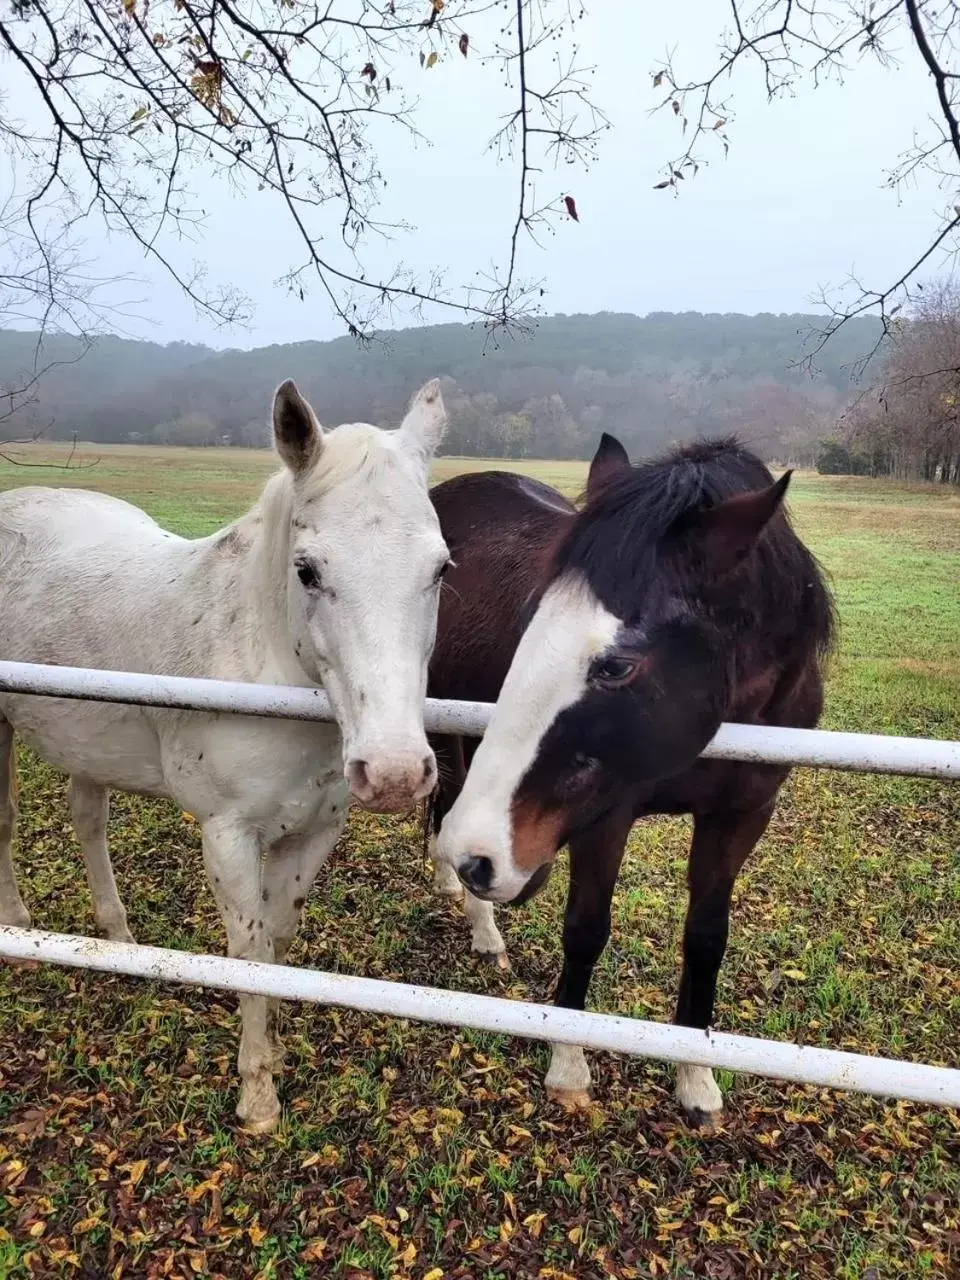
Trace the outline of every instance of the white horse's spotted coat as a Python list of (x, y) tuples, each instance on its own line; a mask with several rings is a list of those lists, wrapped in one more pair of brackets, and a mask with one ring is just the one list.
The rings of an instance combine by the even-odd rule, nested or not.
[[(115, 885), (106, 844), (107, 788), (170, 797), (202, 823), (204, 865), (226, 927), (230, 956), (275, 962), (284, 960), (312, 883), (346, 823), (348, 800), (345, 762), (369, 804), (413, 803), (432, 789), (436, 768), (422, 727), (427, 665), (435, 638), (439, 576), (448, 555), (427, 490), (427, 468), (446, 421), (437, 381), (419, 391), (399, 431), (387, 432), (359, 423), (324, 432), (291, 382), (279, 388), (274, 407), (275, 438), (286, 469), (269, 481), (257, 506), (228, 529), (195, 542), (169, 535), (141, 510), (112, 497), (83, 491), (22, 488), (0, 495), (0, 657), (19, 661), (306, 686), (323, 683), (338, 719), (333, 725), (0, 694), (0, 923), (24, 925), (30, 920), (16, 886), (10, 855), (16, 806), (12, 774), (13, 729), (46, 760), (71, 775), (71, 810), (83, 849), (98, 925), (113, 939), (129, 939), (126, 916)], [(280, 1055), (275, 1002), (243, 995), (239, 1116), (254, 1130), (274, 1128), (280, 1112), (272, 1075)], [(316, 567), (317, 581), (303, 585), (304, 563)]]

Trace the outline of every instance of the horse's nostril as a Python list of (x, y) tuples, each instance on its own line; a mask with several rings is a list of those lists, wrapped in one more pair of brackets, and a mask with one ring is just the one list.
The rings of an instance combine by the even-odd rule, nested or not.
[(489, 890), (493, 880), (493, 864), (490, 858), (482, 855), (471, 855), (458, 869), (459, 876), (466, 886), (474, 891), (483, 892)]
[(436, 775), (436, 768), (435, 757), (431, 754), (423, 758), (422, 762), (424, 783), (431, 783), (434, 779)]
[(349, 762), (346, 771), (351, 788), (355, 794), (362, 795), (369, 791), (371, 786), (368, 771), (367, 761), (360, 759), (354, 759)]

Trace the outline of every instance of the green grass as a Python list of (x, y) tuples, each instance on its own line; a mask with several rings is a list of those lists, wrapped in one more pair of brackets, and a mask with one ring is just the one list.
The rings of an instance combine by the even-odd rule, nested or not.
[[(0, 969), (0, 1276), (423, 1277), (793, 1277), (855, 1280), (960, 1275), (960, 1118), (951, 1113), (730, 1076), (727, 1125), (712, 1137), (689, 1132), (673, 1104), (669, 1071), (658, 1064), (594, 1053), (597, 1107), (571, 1118), (543, 1099), (544, 1048), (522, 1042), (301, 1006), (288, 1009), (284, 1124), (276, 1140), (249, 1139), (234, 1126), (237, 1019), (229, 998), (55, 969)], [(960, 1057), (960, 788), (946, 784), (799, 770), (786, 787), (774, 823), (739, 882), (731, 943), (720, 984), (717, 1023), (726, 1029), (957, 1066)], [(960, 738), (960, 497), (936, 489), (799, 475), (790, 492), (795, 524), (832, 575), (843, 637), (831, 675), (825, 723), (830, 727)], [(472, 962), (460, 912), (431, 898), (415, 822), (354, 814), (348, 834), (316, 885), (292, 962), (352, 973), (547, 1000), (558, 963), (563, 875), (530, 907), (499, 915), (515, 967), (504, 977)], [(666, 818), (637, 827), (614, 904), (614, 935), (592, 989), (592, 1007), (667, 1019), (675, 997), (688, 823)], [(197, 831), (170, 805), (117, 796), (110, 829), (116, 873), (138, 939), (195, 950), (222, 950), (222, 931), (202, 876)], [(97, 467), (65, 474), (0, 466), (0, 484), (77, 482), (128, 497), (181, 533), (204, 534), (246, 507), (274, 463), (266, 453), (96, 448)], [(24, 753), (19, 875), (37, 925), (93, 933), (92, 911), (67, 819), (62, 778)], [(586, 474), (582, 464), (530, 463), (524, 469), (576, 494)], [(441, 459), (437, 476), (484, 464)]]

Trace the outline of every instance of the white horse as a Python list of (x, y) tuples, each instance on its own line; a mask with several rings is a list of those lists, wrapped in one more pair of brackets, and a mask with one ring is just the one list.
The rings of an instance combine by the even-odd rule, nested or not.
[[(31, 921), (16, 884), (10, 856), (16, 813), (14, 732), (50, 763), (70, 774), (70, 809), (86, 865), (97, 923), (110, 939), (132, 941), (107, 850), (108, 788), (173, 799), (202, 823), (204, 865), (227, 931), (230, 956), (283, 963), (311, 885), (345, 825), (349, 791), (366, 808), (387, 812), (410, 808), (433, 789), (437, 768), (422, 727), (427, 665), (435, 638), (439, 585), (449, 557), (428, 493), (427, 469), (446, 422), (437, 380), (421, 388), (397, 432), (354, 423), (326, 432), (290, 380), (277, 389), (273, 409), (274, 441), (286, 468), (270, 480), (253, 510), (225, 530), (197, 541), (175, 537), (130, 504), (97, 493), (24, 487), (0, 496), (0, 657), (11, 660), (306, 686), (321, 684), (331, 699), (336, 725), (0, 694), (0, 923), (27, 927)], [(272, 1131), (280, 1112), (272, 1075), (281, 1062), (274, 1000), (242, 995), (238, 1116), (254, 1132)]]

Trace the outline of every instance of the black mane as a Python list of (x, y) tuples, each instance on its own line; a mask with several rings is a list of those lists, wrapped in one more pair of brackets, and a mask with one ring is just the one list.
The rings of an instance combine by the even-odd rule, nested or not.
[[(687, 444), (658, 459), (638, 464), (613, 478), (588, 499), (558, 549), (554, 562), (554, 576), (571, 570), (583, 573), (601, 602), (618, 616), (628, 620), (635, 601), (657, 577), (674, 576), (677, 589), (682, 588), (682, 568), (664, 551), (677, 545), (675, 536), (692, 513), (747, 492), (766, 489), (775, 479), (762, 461), (732, 436)], [(821, 567), (794, 532), (783, 509), (772, 520), (754, 550), (728, 581), (713, 606), (740, 630), (753, 626), (785, 638), (824, 655), (830, 650), (834, 631), (833, 607)]]

